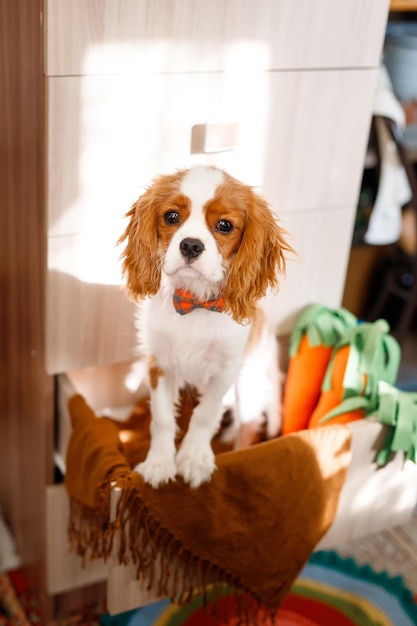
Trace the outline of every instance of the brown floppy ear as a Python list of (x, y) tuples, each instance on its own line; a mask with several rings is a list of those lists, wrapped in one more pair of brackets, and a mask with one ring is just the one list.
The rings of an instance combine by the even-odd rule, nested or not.
[(227, 283), (223, 292), (226, 310), (230, 311), (234, 319), (239, 323), (254, 319), (258, 301), (265, 295), (268, 288), (278, 289), (279, 283), (279, 275), (285, 274), (286, 263), (285, 252), (294, 252), (285, 239), (287, 234), (278, 224), (266, 201), (250, 190), (250, 197), (247, 209), (247, 219), (242, 240), (229, 269)]
[(148, 189), (137, 201), (126, 215), (129, 219), (128, 226), (119, 240), (118, 244), (126, 242), (126, 246), (121, 256), (123, 261), (122, 270), (127, 282), (127, 290), (131, 298), (135, 300), (156, 294), (159, 288), (161, 277), (160, 260), (158, 254), (158, 242), (156, 216), (154, 208), (152, 189)]

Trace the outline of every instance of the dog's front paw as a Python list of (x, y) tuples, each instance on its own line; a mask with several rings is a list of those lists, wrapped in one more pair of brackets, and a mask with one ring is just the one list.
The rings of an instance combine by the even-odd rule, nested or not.
[(142, 475), (146, 483), (150, 484), (153, 488), (157, 488), (162, 485), (169, 482), (171, 480), (175, 480), (177, 470), (174, 458), (171, 460), (167, 460), (166, 458), (154, 455), (148, 455), (146, 460), (135, 467), (135, 471)]
[(185, 438), (176, 457), (176, 463), (177, 471), (192, 488), (196, 488), (203, 483), (208, 481), (215, 469), (215, 458), (211, 448), (210, 444), (206, 445), (196, 443), (190, 439)]

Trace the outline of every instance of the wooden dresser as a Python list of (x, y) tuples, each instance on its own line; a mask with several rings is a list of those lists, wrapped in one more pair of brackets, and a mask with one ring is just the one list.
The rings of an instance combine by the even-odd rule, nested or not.
[(54, 486), (54, 444), (56, 432), (56, 374), (130, 361), (134, 344), (133, 309), (121, 289), (116, 242), (123, 229), (123, 216), (154, 175), (197, 163), (214, 163), (262, 191), (290, 232), (301, 259), (289, 262), (287, 279), (278, 296), (267, 298), (268, 315), (278, 334), (288, 333), (300, 308), (311, 301), (339, 307), (342, 295), (389, 5), (386, 0), (225, 0), (8, 0), (0, 7), (0, 91), (2, 95), (2, 150), (0, 243), (3, 300), (1, 310), (2, 362), (0, 436), (0, 500), (14, 532), (25, 565), (49, 613), (63, 605), (62, 593), (102, 575), (83, 581), (77, 571), (60, 587), (60, 568), (46, 571), (46, 544), (51, 536), (65, 537), (65, 518), (58, 487)]

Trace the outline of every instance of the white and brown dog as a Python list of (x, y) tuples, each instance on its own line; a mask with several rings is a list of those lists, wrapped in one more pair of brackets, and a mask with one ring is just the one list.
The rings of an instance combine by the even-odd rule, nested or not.
[[(277, 288), (279, 275), (285, 270), (284, 252), (292, 250), (267, 203), (248, 186), (215, 167), (200, 166), (157, 178), (128, 212), (129, 224), (119, 242), (127, 241), (122, 257), (128, 292), (136, 300), (144, 300), (140, 308), (139, 325), (141, 346), (147, 355), (151, 397), (151, 444), (146, 460), (134, 468), (155, 488), (179, 475), (194, 488), (209, 479), (216, 467), (210, 441), (218, 429), (224, 408), (222, 399), (231, 386), (237, 381), (244, 362), (252, 326), (258, 315), (258, 303), (269, 287)], [(201, 395), (199, 404), (195, 408), (186, 434), (178, 451), (175, 446), (176, 423), (174, 411), (178, 391), (184, 383), (195, 386)], [(279, 428), (278, 379), (271, 392), (270, 410), (268, 433), (273, 436)], [(262, 330), (258, 337), (267, 343), (271, 341)], [(247, 386), (245, 381), (241, 386), (247, 396)], [(271, 365), (265, 361), (262, 373)]]

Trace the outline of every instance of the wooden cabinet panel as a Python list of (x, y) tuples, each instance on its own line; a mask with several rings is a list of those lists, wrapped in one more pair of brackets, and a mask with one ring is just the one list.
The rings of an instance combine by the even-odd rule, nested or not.
[(46, 70), (48, 75), (65, 75), (235, 70), (244, 67), (250, 70), (275, 69), (375, 67), (379, 62), (389, 5), (388, 0), (298, 0), (295, 11), (293, 0), (192, 0), (46, 0), (47, 43)]
[(270, 322), (277, 330), (278, 334), (290, 333), (296, 318), (301, 309), (308, 304), (319, 303), (332, 307), (340, 307), (350, 247), (355, 213), (354, 206), (329, 210), (323, 210), (311, 212), (287, 213), (282, 215), (282, 225), (291, 232), (293, 246), (299, 254), (299, 259), (288, 261), (286, 280), (282, 282), (278, 295), (267, 294), (265, 306)]

